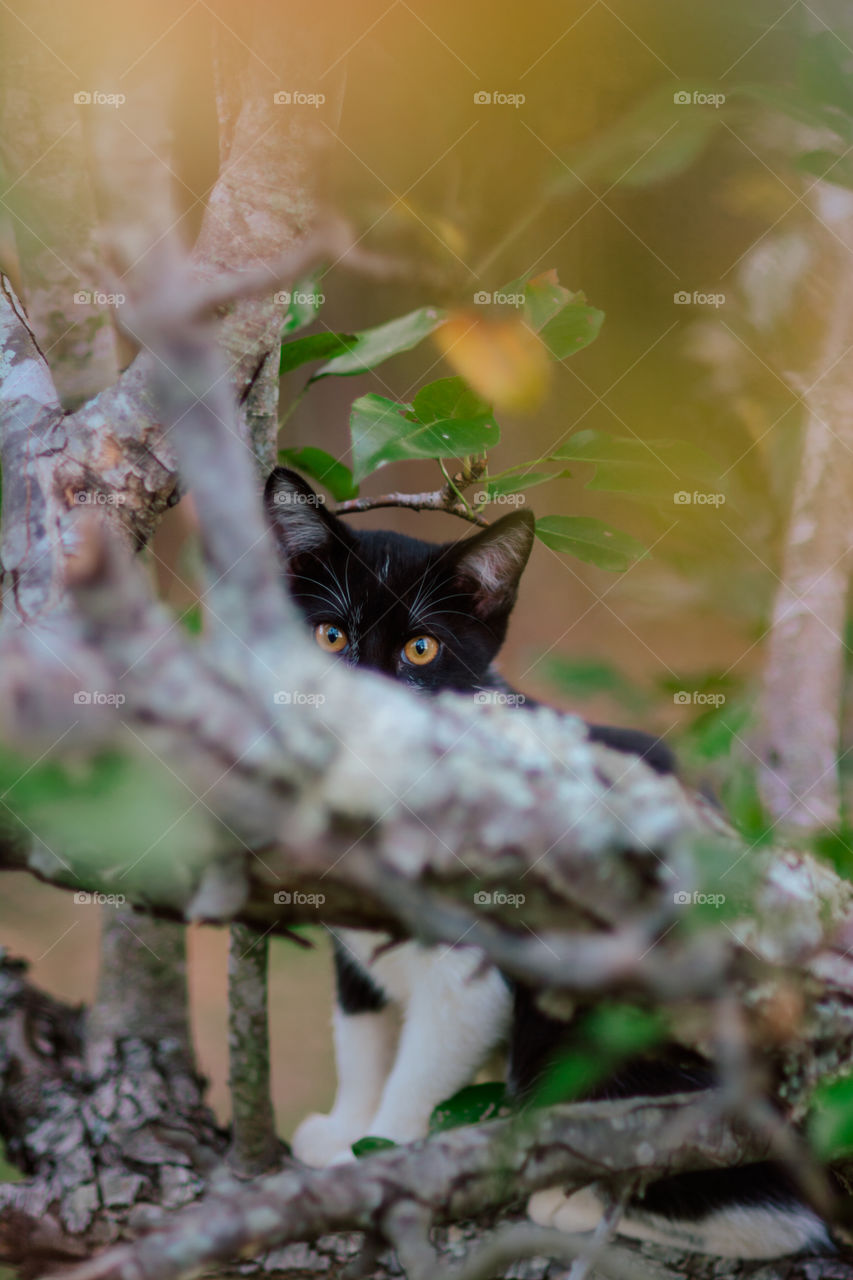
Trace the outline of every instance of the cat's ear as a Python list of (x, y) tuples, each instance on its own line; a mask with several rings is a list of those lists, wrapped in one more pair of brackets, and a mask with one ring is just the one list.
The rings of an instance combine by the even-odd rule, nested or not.
[(346, 527), (332, 514), (326, 511), (323, 497), (317, 494), (300, 475), (289, 469), (278, 467), (270, 474), (265, 487), (264, 500), (268, 518), (275, 533), (278, 544), (287, 561), (291, 563), (306, 554), (321, 556), (335, 544), (347, 539)]
[(531, 551), (534, 537), (535, 521), (530, 512), (519, 512), (505, 516), (479, 533), (457, 544), (454, 553), (456, 578), (473, 593), (475, 614), (485, 620), (501, 614), (507, 614), (514, 604), (520, 578)]

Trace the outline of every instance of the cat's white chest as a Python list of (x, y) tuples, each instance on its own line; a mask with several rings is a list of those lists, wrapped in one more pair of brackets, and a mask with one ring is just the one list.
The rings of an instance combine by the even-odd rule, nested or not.
[(408, 1004), (417, 985), (423, 982), (435, 958), (436, 948), (429, 948), (412, 941), (402, 943), (386, 948), (389, 942), (389, 935), (382, 933), (356, 930), (342, 929), (335, 932), (339, 941), (370, 976), (372, 981), (392, 1000), (403, 1005)]

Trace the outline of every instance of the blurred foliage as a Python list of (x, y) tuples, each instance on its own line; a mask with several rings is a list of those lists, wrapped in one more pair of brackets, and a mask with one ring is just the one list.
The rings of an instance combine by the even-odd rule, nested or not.
[(573, 1020), (571, 1027), (571, 1047), (563, 1050), (551, 1065), (536, 1088), (531, 1105), (545, 1106), (579, 1098), (605, 1079), (629, 1059), (660, 1044), (666, 1036), (666, 1023), (663, 1015), (626, 1005), (605, 1004)]
[(849, 1158), (853, 1152), (853, 1074), (849, 1074), (820, 1085), (815, 1092), (808, 1124), (808, 1132), (813, 1148), (819, 1157), (826, 1160)]

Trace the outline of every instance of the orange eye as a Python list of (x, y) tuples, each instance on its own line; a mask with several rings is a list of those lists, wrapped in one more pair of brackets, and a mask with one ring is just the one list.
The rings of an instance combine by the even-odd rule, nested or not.
[(403, 650), (404, 655), (407, 660), (416, 665), (426, 665), (435, 659), (439, 651), (440, 645), (432, 636), (424, 635), (415, 637), (408, 641)]
[(321, 623), (314, 628), (314, 636), (317, 643), (322, 649), (328, 652), (337, 653), (345, 649), (348, 643), (348, 636), (342, 628), (330, 623)]

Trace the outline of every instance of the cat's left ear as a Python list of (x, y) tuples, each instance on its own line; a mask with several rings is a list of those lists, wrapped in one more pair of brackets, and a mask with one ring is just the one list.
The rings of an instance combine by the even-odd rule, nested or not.
[(519, 581), (530, 554), (534, 540), (535, 520), (530, 512), (519, 512), (505, 516), (476, 535), (457, 544), (454, 552), (456, 577), (473, 593), (475, 614), (485, 621), (497, 615), (508, 614), (515, 602)]
[(287, 468), (276, 467), (270, 475), (265, 486), (264, 500), (268, 518), (274, 530), (279, 547), (291, 567), (303, 555), (323, 556), (337, 543), (348, 543), (349, 535), (345, 525), (326, 509), (324, 501), (299, 474)]

